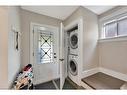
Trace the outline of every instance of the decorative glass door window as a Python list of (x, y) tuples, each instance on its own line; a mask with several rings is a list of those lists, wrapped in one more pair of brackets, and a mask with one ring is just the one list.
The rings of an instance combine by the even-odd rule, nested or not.
[(52, 63), (53, 61), (53, 34), (50, 33), (52, 32), (46, 32), (48, 33), (44, 32), (40, 31), (42, 32), (39, 32), (39, 38), (38, 42), (39, 52), (39, 63), (43, 64), (44, 63)]

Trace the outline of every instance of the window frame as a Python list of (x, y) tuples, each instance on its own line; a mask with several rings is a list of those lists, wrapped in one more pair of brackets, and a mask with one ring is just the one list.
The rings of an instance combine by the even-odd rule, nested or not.
[[(119, 29), (118, 25), (120, 21), (127, 20), (127, 15), (126, 17), (119, 19), (118, 18), (117, 26), (118, 27), (117, 30), (118, 28), (117, 32)], [(121, 35), (119, 35), (119, 31), (118, 33), (118, 36), (123, 36), (127, 36), (127, 34)]]
[[(52, 42), (52, 47), (53, 47), (53, 50), (52, 50), (52, 59), (50, 59), (50, 62), (41, 62), (42, 59), (41, 58), (40, 56), (42, 55), (40, 53), (42, 52), (39, 50), (39, 54), (38, 57), (39, 59), (38, 59), (39, 61), (38, 64), (49, 64), (49, 63), (53, 63), (54, 62), (54, 56), (53, 55), (54, 54), (54, 43)], [(43, 30), (38, 30), (38, 33), (39, 33), (39, 38), (38, 41), (40, 40), (40, 35), (44, 35), (45, 34), (45, 35), (52, 36), (52, 38), (51, 39), (53, 39), (54, 42), (54, 34), (52, 32), (48, 31), (46, 32), (46, 30), (44, 31)], [(42, 48), (42, 47), (39, 47), (39, 46), (41, 46), (41, 45), (39, 45), (40, 42), (38, 42), (38, 48)], [(43, 52), (46, 52), (44, 51), (45, 48), (44, 49), (42, 49)], [(43, 55), (42, 57), (44, 57), (46, 54)], [(44, 45), (45, 42), (42, 45)], [(48, 32), (50, 32), (49, 34)], [(45, 39), (43, 39), (44, 41)], [(51, 49), (48, 49), (51, 50)], [(53, 60), (51, 61), (51, 60)], [(50, 47), (51, 48), (51, 47)], [(47, 54), (48, 55), (48, 54)], [(51, 56), (51, 55), (50, 56)]]
[[(122, 16), (118, 18), (115, 18), (113, 19), (103, 23), (102, 26), (101, 36), (100, 39), (109, 39), (116, 38), (127, 37), (127, 35), (119, 35), (118, 27), (119, 29), (118, 24), (118, 22), (122, 20), (127, 19), (127, 16)], [(106, 31), (105, 27), (108, 23), (109, 25), (111, 23), (116, 23), (117, 25), (117, 35), (112, 37), (105, 37), (105, 29)]]

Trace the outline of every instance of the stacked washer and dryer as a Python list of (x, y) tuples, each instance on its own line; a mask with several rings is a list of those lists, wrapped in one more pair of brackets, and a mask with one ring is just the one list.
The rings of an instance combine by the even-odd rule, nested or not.
[(76, 26), (67, 32), (69, 32), (68, 35), (69, 33), (69, 37), (68, 52), (68, 76), (71, 80), (77, 84), (78, 84), (78, 26)]

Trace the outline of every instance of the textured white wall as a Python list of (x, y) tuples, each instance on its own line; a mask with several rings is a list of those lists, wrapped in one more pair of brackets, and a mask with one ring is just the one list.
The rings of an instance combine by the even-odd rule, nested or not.
[[(14, 45), (14, 32), (12, 32), (12, 28), (13, 26), (16, 30), (21, 32), (20, 29), (20, 11), (19, 7), (9, 7), (9, 29), (8, 44), (8, 83), (10, 87), (11, 84), (14, 80), (15, 76), (19, 70), (20, 68), (20, 63), (21, 65), (20, 60), (21, 62), (20, 57), (20, 48), (19, 51), (15, 50)], [(20, 35), (19, 40), (21, 37)]]
[(8, 87), (8, 67), (7, 69), (8, 61), (8, 8), (6, 7), (0, 7), (0, 89), (7, 89)]

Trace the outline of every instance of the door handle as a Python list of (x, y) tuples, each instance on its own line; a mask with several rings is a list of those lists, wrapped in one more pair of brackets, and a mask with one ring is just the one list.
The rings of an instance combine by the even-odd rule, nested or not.
[(64, 59), (59, 59), (60, 61), (64, 61)]
[(55, 55), (54, 58), (57, 58)]

